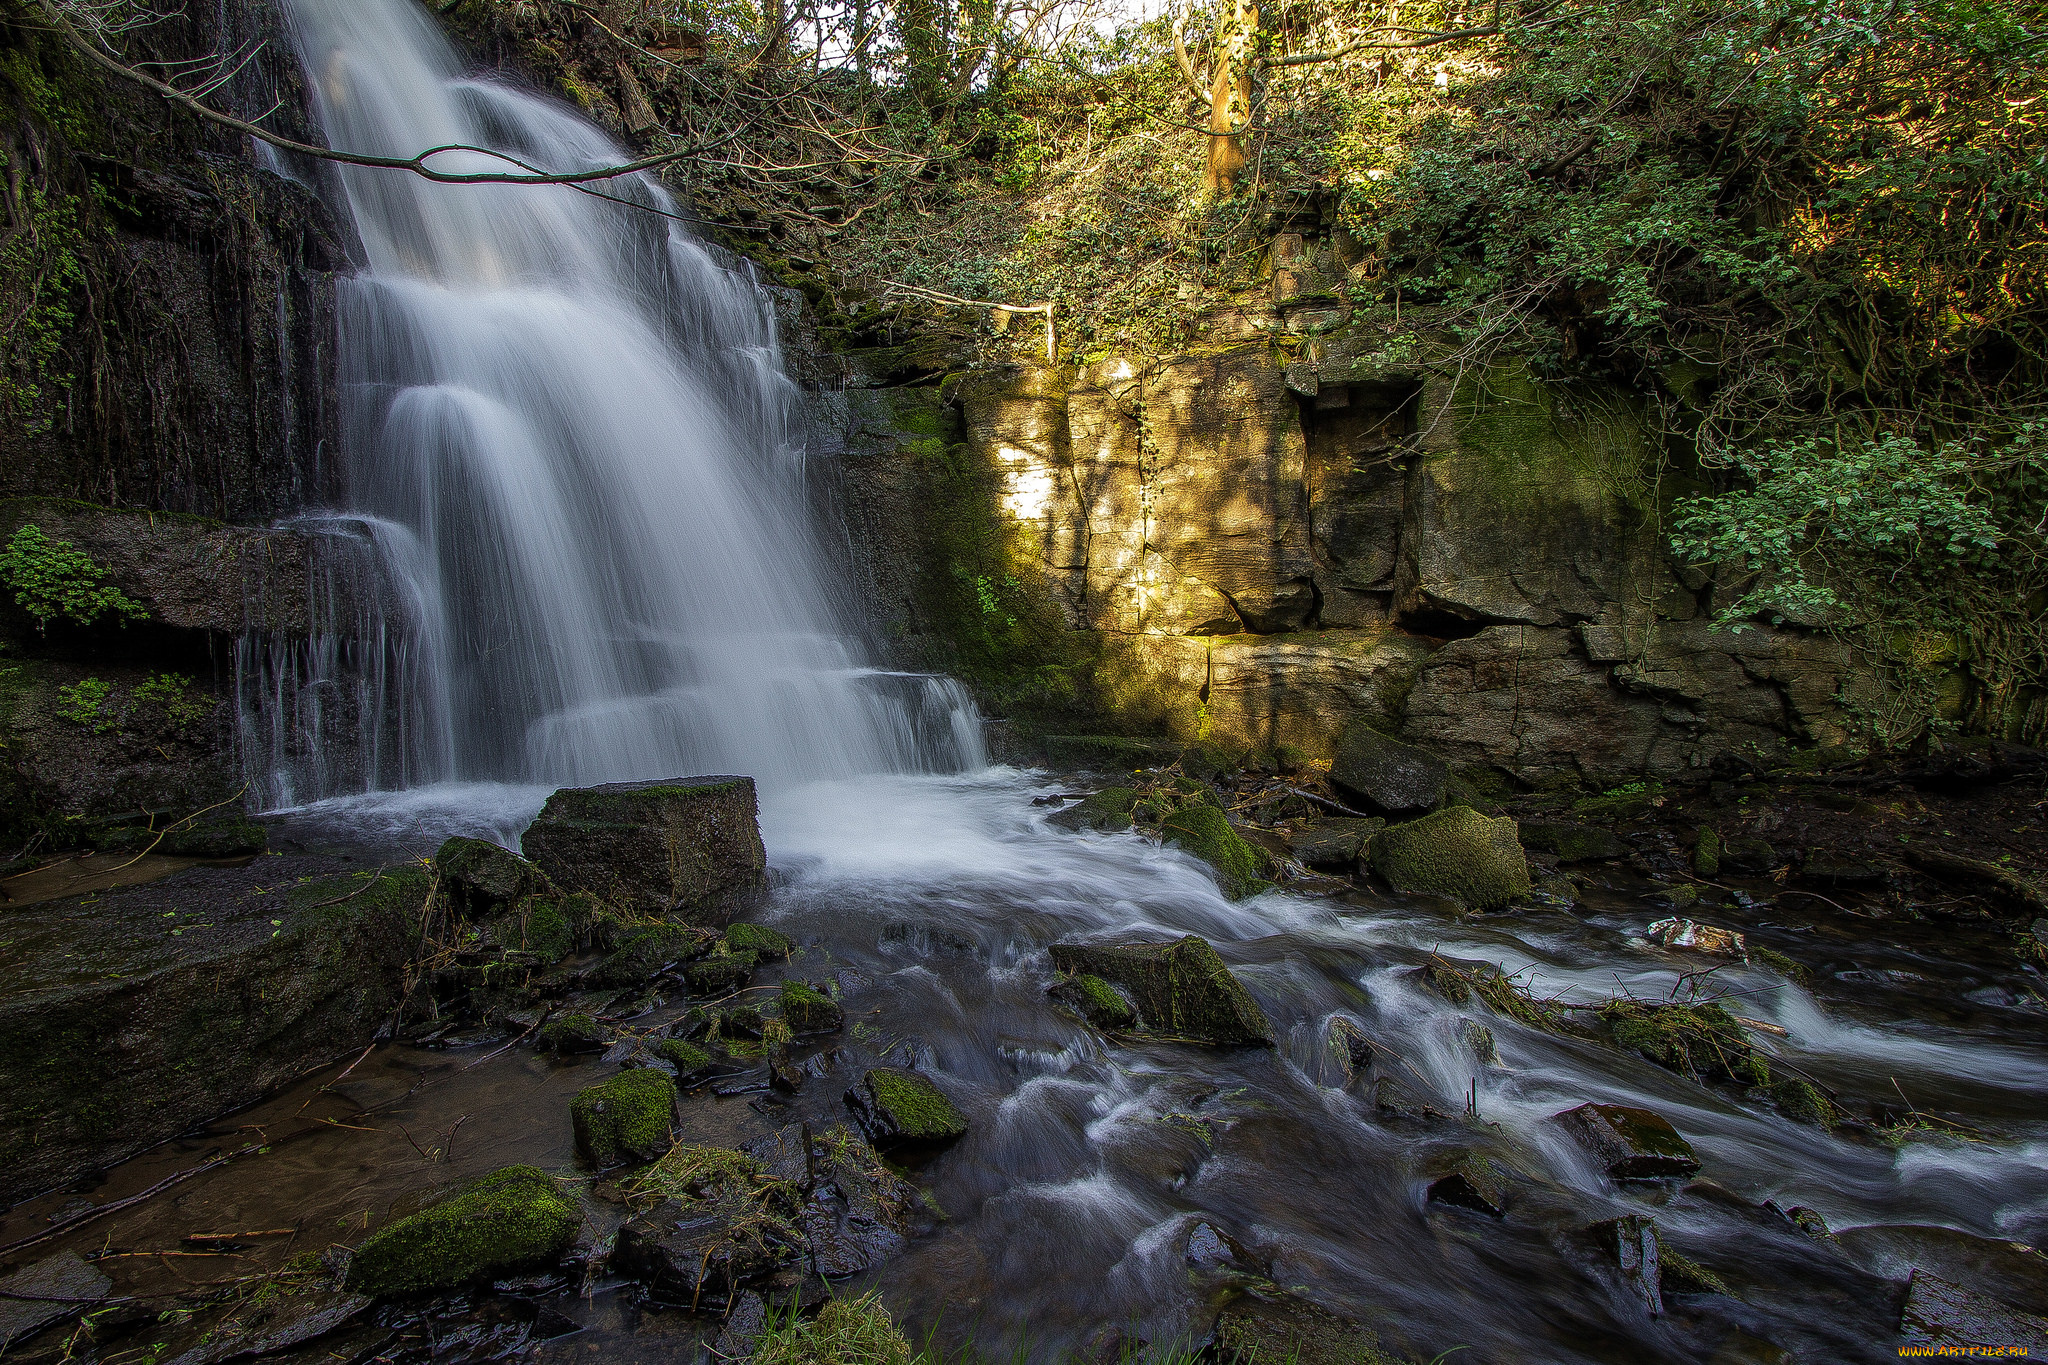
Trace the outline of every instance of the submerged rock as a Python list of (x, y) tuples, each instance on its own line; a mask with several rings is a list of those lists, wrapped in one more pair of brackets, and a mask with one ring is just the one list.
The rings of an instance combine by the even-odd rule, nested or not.
[(1625, 1285), (1652, 1315), (1664, 1312), (1662, 1297), (1661, 1250), (1652, 1219), (1639, 1215), (1626, 1215), (1592, 1225), (1588, 1231), (1602, 1253), (1619, 1272)]
[(1207, 1221), (1199, 1221), (1192, 1227), (1183, 1248), (1183, 1257), (1187, 1264), (1198, 1271), (1213, 1273), (1230, 1272), (1259, 1272), (1259, 1263), (1238, 1241)]
[(1447, 1173), (1434, 1180), (1427, 1189), (1428, 1201), (1472, 1210), (1497, 1218), (1505, 1216), (1506, 1186), (1492, 1164), (1483, 1157), (1471, 1157), (1460, 1161)]
[(170, 1361), (168, 1365), (212, 1365), (216, 1362), (268, 1358), (319, 1338), (353, 1322), (372, 1306), (373, 1300), (364, 1294), (310, 1293), (286, 1297), (248, 1317), (238, 1317), (226, 1335), (208, 1334), (211, 1339)]
[(577, 1207), (555, 1180), (533, 1166), (521, 1165), (499, 1169), (443, 1202), (399, 1220), (376, 1233), (355, 1250), (347, 1271), (347, 1289), (378, 1296), (455, 1287), (507, 1273), (549, 1266), (573, 1245), (581, 1220)]
[(950, 1144), (967, 1132), (967, 1121), (954, 1104), (929, 1078), (914, 1072), (895, 1068), (879, 1068), (868, 1070), (857, 1084), (846, 1092), (845, 1099), (866, 1137), (878, 1148), (933, 1147)]
[(1187, 804), (1165, 816), (1160, 825), (1161, 839), (1207, 862), (1216, 870), (1220, 887), (1228, 899), (1237, 900), (1269, 888), (1263, 875), (1268, 866), (1268, 855), (1239, 836), (1221, 809), (1204, 801)]
[(1175, 942), (1110, 945), (1052, 944), (1049, 951), (1056, 968), (1075, 976), (1094, 976), (1118, 988), (1138, 1012), (1140, 1026), (1149, 1031), (1217, 1044), (1271, 1044), (1273, 1029), (1260, 1007), (1205, 940), (1191, 934)]
[(755, 789), (751, 777), (718, 776), (561, 789), (554, 793), (522, 839), (522, 852), (565, 889), (589, 891), (622, 908), (650, 916), (672, 916), (700, 924), (723, 923), (738, 898), (758, 886), (765, 869), (765, 852), (759, 835)]
[(1132, 813), (1137, 801), (1137, 791), (1126, 787), (1113, 787), (1096, 792), (1079, 802), (1048, 817), (1048, 824), (1073, 831), (1119, 832), (1131, 828), (1133, 821)]
[(64, 1251), (0, 1280), (0, 1352), (46, 1327), (80, 1315), (112, 1293), (112, 1281), (73, 1251)]
[(1924, 1353), (1949, 1355), (1986, 1354), (1997, 1351), (2021, 1357), (2048, 1353), (2048, 1319), (2021, 1311), (1915, 1268), (1911, 1277), (1900, 1323), (1900, 1347), (1935, 1348)]
[(1349, 1077), (1354, 1078), (1370, 1066), (1376, 1057), (1375, 1048), (1362, 1028), (1352, 1019), (1339, 1015), (1330, 1018), (1325, 1035), (1325, 1045), (1332, 1057)]
[(1664, 1118), (1650, 1110), (1638, 1107), (1591, 1103), (1554, 1115), (1552, 1120), (1596, 1159), (1607, 1174), (1616, 1179), (1648, 1179), (1689, 1175), (1700, 1169), (1700, 1163), (1690, 1146)]
[(672, 1145), (676, 1084), (665, 1072), (652, 1068), (635, 1068), (583, 1089), (570, 1104), (577, 1148), (589, 1163), (602, 1171), (630, 1160), (653, 1161)]
[(1064, 978), (1049, 988), (1048, 993), (1053, 999), (1073, 1010), (1095, 1027), (1110, 1031), (1131, 1029), (1137, 1025), (1138, 1017), (1134, 1006), (1117, 988), (1101, 977), (1090, 974), (1082, 974)]
[(1371, 841), (1387, 824), (1383, 819), (1338, 818), (1319, 820), (1291, 831), (1287, 836), (1290, 852), (1303, 865), (1315, 868), (1349, 869), (1365, 857)]
[(1444, 896), (1459, 901), (1472, 910), (1491, 910), (1531, 890), (1531, 879), (1514, 820), (1508, 817), (1488, 818), (1466, 806), (1452, 807), (1382, 832), (1372, 841), (1372, 867), (1395, 891)]
[(1427, 751), (1391, 738), (1360, 722), (1353, 722), (1341, 734), (1329, 774), (1339, 790), (1388, 816), (1418, 815), (1435, 809), (1444, 803), (1450, 777), (1447, 765)]

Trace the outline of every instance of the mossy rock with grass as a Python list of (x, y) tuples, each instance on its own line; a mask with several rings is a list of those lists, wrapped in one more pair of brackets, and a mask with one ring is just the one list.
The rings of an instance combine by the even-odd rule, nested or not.
[(577, 1012), (556, 1017), (545, 1024), (539, 1034), (539, 1043), (544, 1050), (562, 1054), (598, 1052), (608, 1047), (612, 1040), (612, 1032), (589, 1013)]
[(743, 988), (751, 978), (756, 966), (756, 957), (751, 951), (727, 953), (715, 953), (688, 964), (683, 971), (683, 979), (690, 994), (698, 996), (725, 996)]
[(1129, 829), (1133, 823), (1133, 811), (1138, 801), (1137, 789), (1126, 787), (1112, 787), (1095, 792), (1079, 802), (1048, 817), (1048, 824), (1077, 832), (1086, 831), (1114, 833)]
[(1404, 1365), (1400, 1358), (1384, 1351), (1372, 1329), (1343, 1319), (1291, 1295), (1270, 1292), (1242, 1296), (1221, 1311), (1202, 1359), (1221, 1365)]
[(1768, 1064), (1751, 1043), (1747, 1031), (1721, 1005), (1712, 1002), (1655, 1004), (1631, 999), (1616, 999), (1599, 1009), (1598, 1020), (1607, 1028), (1615, 1044), (1697, 1081), (1720, 1080), (1746, 1086), (1767, 1086), (1771, 1079)]
[(933, 1147), (952, 1143), (967, 1132), (967, 1120), (932, 1080), (913, 1071), (894, 1068), (876, 1068), (868, 1071), (844, 1096), (866, 1138), (878, 1148)]
[(347, 1270), (347, 1286), (351, 1291), (380, 1296), (452, 1288), (513, 1272), (543, 1268), (556, 1262), (574, 1243), (582, 1216), (559, 1182), (533, 1166), (506, 1167), (479, 1180), (451, 1198), (395, 1222), (368, 1238), (353, 1254)]
[(661, 1041), (654, 1049), (655, 1055), (675, 1066), (678, 1081), (693, 1079), (710, 1071), (715, 1064), (715, 1060), (707, 1050), (691, 1042), (676, 1037)]
[(1073, 1010), (1089, 1023), (1100, 1029), (1115, 1031), (1134, 1029), (1138, 1023), (1138, 1014), (1131, 1002), (1114, 986), (1099, 976), (1085, 973), (1064, 978), (1053, 985), (1047, 992), (1053, 999)]
[(446, 840), (434, 855), (433, 864), (444, 888), (467, 913), (480, 916), (527, 896), (553, 890), (543, 872), (533, 863), (513, 852), (489, 841), (459, 836)]
[(558, 899), (534, 897), (523, 900), (490, 926), (488, 931), (490, 942), (500, 948), (527, 954), (546, 966), (559, 962), (574, 949), (576, 936), (569, 912)]
[(748, 1359), (752, 1365), (917, 1365), (929, 1358), (915, 1349), (894, 1323), (875, 1292), (856, 1299), (828, 1299), (812, 1318), (792, 1313), (773, 1319), (765, 1331), (754, 1339)]
[(1093, 976), (1117, 988), (1137, 1013), (1139, 1026), (1154, 1033), (1222, 1045), (1271, 1044), (1272, 1026), (1260, 1007), (1204, 938), (1191, 935), (1172, 942), (1113, 945), (1053, 944), (1049, 950), (1055, 967), (1073, 977)]
[(780, 1016), (795, 1036), (807, 1036), (837, 1031), (843, 1025), (843, 1013), (839, 1005), (827, 995), (808, 982), (792, 979), (783, 981), (778, 997)]
[(1238, 836), (1222, 810), (1203, 801), (1185, 805), (1165, 817), (1160, 824), (1161, 839), (1205, 861), (1215, 869), (1221, 889), (1228, 899), (1238, 900), (1270, 888), (1263, 875), (1269, 866), (1268, 854)]
[(1397, 892), (1442, 896), (1457, 901), (1474, 911), (1491, 910), (1530, 892), (1532, 885), (1526, 857), (1518, 839), (1516, 822), (1507, 816), (1491, 818), (1459, 805), (1383, 831), (1371, 843), (1373, 869)]
[(789, 937), (771, 928), (755, 924), (742, 922), (729, 925), (723, 935), (723, 945), (731, 954), (752, 953), (760, 961), (787, 959), (795, 945)]
[(701, 931), (679, 924), (653, 924), (628, 932), (592, 975), (593, 984), (607, 986), (635, 985), (651, 979), (671, 964), (691, 962), (709, 953), (717, 941)]
[(663, 1071), (645, 1067), (628, 1070), (581, 1091), (570, 1104), (577, 1148), (596, 1169), (608, 1169), (630, 1160), (653, 1161), (672, 1146), (676, 1091), (675, 1082)]

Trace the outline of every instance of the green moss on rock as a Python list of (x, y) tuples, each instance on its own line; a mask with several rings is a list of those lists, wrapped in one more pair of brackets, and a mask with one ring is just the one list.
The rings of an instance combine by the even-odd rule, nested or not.
[(1140, 1025), (1149, 1031), (1218, 1044), (1271, 1044), (1272, 1028), (1261, 1008), (1206, 941), (1190, 934), (1175, 942), (1115, 945), (1053, 944), (1049, 950), (1055, 966), (1074, 977), (1093, 976), (1121, 988), (1136, 1011)]
[(567, 956), (575, 945), (575, 934), (569, 914), (558, 901), (537, 899), (526, 901), (516, 914), (512, 927), (516, 932), (510, 936), (512, 946), (537, 958), (544, 964), (553, 964)]
[(1719, 833), (1710, 827), (1705, 827), (1698, 832), (1693, 855), (1693, 866), (1696, 875), (1711, 878), (1719, 875), (1722, 843)]
[(540, 1031), (539, 1040), (543, 1049), (562, 1054), (601, 1051), (610, 1044), (610, 1032), (589, 1013), (578, 1012), (561, 1016), (548, 1022)]
[(1130, 828), (1133, 822), (1133, 811), (1138, 799), (1137, 790), (1127, 787), (1111, 787), (1091, 794), (1078, 803), (1048, 817), (1049, 824), (1076, 831), (1119, 832)]
[(1134, 1028), (1139, 1020), (1135, 1009), (1114, 986), (1099, 976), (1084, 973), (1063, 979), (1050, 989), (1049, 994), (1055, 999), (1067, 1005), (1096, 1027), (1111, 1030), (1120, 1030)]
[(581, 1216), (559, 1183), (532, 1165), (506, 1167), (480, 1180), (448, 1200), (397, 1221), (370, 1237), (354, 1251), (346, 1277), (349, 1290), (374, 1295), (410, 1293), (455, 1287), (508, 1272), (543, 1267), (557, 1260), (574, 1242)]
[(791, 979), (782, 983), (778, 999), (781, 1017), (795, 1035), (809, 1035), (835, 1031), (842, 1026), (843, 1016), (840, 1006), (828, 996), (807, 982)]
[(714, 1060), (706, 1050), (686, 1040), (671, 1037), (655, 1046), (655, 1054), (675, 1066), (679, 1079), (688, 1079), (701, 1074), (712, 1067)]
[(724, 944), (731, 953), (751, 952), (758, 960), (778, 960), (787, 958), (794, 947), (792, 940), (778, 931), (767, 927), (750, 923), (735, 923), (727, 928), (724, 934)]
[(651, 979), (665, 967), (678, 962), (689, 962), (704, 956), (717, 941), (701, 931), (679, 924), (656, 924), (632, 931), (620, 940), (617, 947), (602, 963), (592, 977), (593, 984), (608, 986), (634, 985)]
[(468, 914), (482, 915), (525, 896), (550, 889), (540, 869), (517, 854), (489, 841), (465, 837), (454, 837), (445, 841), (434, 855), (433, 866), (443, 885)]
[(688, 989), (693, 995), (704, 996), (726, 995), (745, 987), (756, 966), (755, 954), (750, 952), (718, 953), (691, 963), (684, 969), (683, 978)]
[(867, 1071), (856, 1085), (847, 1091), (845, 1099), (869, 1140), (878, 1147), (911, 1145), (928, 1146), (950, 1143), (966, 1133), (967, 1121), (954, 1104), (929, 1078), (914, 1072), (893, 1068), (878, 1068)]
[(593, 1166), (603, 1170), (630, 1160), (651, 1161), (662, 1155), (672, 1143), (676, 1091), (674, 1081), (661, 1070), (636, 1067), (582, 1090), (570, 1104), (578, 1150)]
[(1219, 884), (1226, 898), (1237, 900), (1269, 888), (1262, 876), (1268, 864), (1267, 854), (1239, 837), (1220, 808), (1204, 803), (1187, 805), (1165, 817), (1161, 823), (1161, 839), (1206, 861), (1217, 871)]
[(1490, 818), (1458, 805), (1383, 831), (1374, 839), (1370, 850), (1374, 869), (1395, 891), (1449, 897), (1474, 910), (1489, 910), (1505, 904), (1532, 889), (1527, 860), (1518, 839), (1516, 823), (1509, 817)]

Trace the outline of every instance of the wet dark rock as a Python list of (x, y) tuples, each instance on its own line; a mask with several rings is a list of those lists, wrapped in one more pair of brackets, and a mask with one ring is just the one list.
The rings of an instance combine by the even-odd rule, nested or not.
[(1375, 811), (1390, 816), (1418, 815), (1435, 809), (1444, 802), (1449, 781), (1449, 767), (1427, 751), (1392, 738), (1360, 722), (1352, 722), (1340, 736), (1330, 770), (1331, 779), (1339, 790)]
[(752, 953), (759, 961), (782, 960), (789, 956), (795, 945), (789, 937), (774, 929), (751, 923), (739, 922), (726, 927), (723, 937), (724, 946), (731, 953)]
[(582, 1090), (570, 1104), (577, 1150), (592, 1165), (602, 1171), (630, 1160), (651, 1161), (664, 1154), (672, 1143), (676, 1090), (674, 1081), (664, 1072), (649, 1067), (628, 1070)]
[(1588, 1232), (1608, 1263), (1617, 1270), (1629, 1290), (1653, 1316), (1664, 1311), (1662, 1296), (1661, 1250), (1653, 1220), (1640, 1215), (1625, 1215), (1592, 1225)]
[(1375, 1081), (1373, 1090), (1375, 1109), (1382, 1116), (1415, 1120), (1442, 1120), (1451, 1116), (1433, 1103), (1433, 1097), (1425, 1094), (1412, 1082), (1397, 1076), (1382, 1076)]
[(1243, 839), (1222, 810), (1204, 801), (1184, 805), (1168, 814), (1160, 822), (1160, 836), (1167, 845), (1178, 847), (1209, 864), (1217, 872), (1218, 885), (1227, 899), (1238, 900), (1270, 888), (1265, 876), (1270, 864), (1270, 854)]
[(375, 1296), (448, 1288), (553, 1264), (573, 1244), (582, 1216), (556, 1180), (533, 1166), (511, 1166), (488, 1175), (447, 1200), (391, 1223), (357, 1247), (347, 1269), (347, 1289)]
[(1748, 875), (1768, 875), (1780, 866), (1780, 859), (1776, 850), (1765, 840), (1755, 837), (1741, 837), (1727, 840), (1724, 844), (1720, 860), (1724, 868)]
[(1442, 896), (1456, 900), (1475, 911), (1494, 909), (1529, 891), (1532, 884), (1525, 854), (1517, 838), (1515, 821), (1508, 817), (1491, 818), (1460, 805), (1384, 830), (1371, 843), (1373, 869), (1396, 891)]
[(1203, 1221), (1196, 1223), (1190, 1231), (1183, 1248), (1183, 1256), (1189, 1266), (1203, 1272), (1259, 1272), (1259, 1263), (1240, 1243), (1209, 1222)]
[(717, 1064), (709, 1052), (693, 1043), (682, 1039), (672, 1038), (657, 1043), (654, 1048), (655, 1055), (673, 1066), (678, 1082), (686, 1082), (709, 1074)]
[(1289, 1365), (1401, 1365), (1396, 1357), (1380, 1349), (1377, 1335), (1367, 1327), (1343, 1319), (1294, 1296), (1282, 1294), (1246, 1295), (1222, 1310), (1201, 1357), (1218, 1365), (1268, 1365), (1281, 1361)]
[(797, 1254), (794, 1247), (774, 1234), (787, 1226), (783, 1211), (765, 1209), (745, 1192), (722, 1188), (702, 1195), (668, 1199), (621, 1227), (612, 1260), (613, 1269), (645, 1282), (659, 1299), (692, 1307), (716, 1309), (732, 1299), (747, 1284), (771, 1274)]
[(266, 852), (268, 845), (268, 830), (261, 824), (245, 817), (237, 816), (212, 820), (187, 828), (173, 827), (154, 843), (153, 852), (163, 856), (211, 859), (224, 859), (250, 856)]
[[(872, 1146), (844, 1126), (834, 1126), (815, 1139), (811, 1167), (802, 1177), (810, 1192), (799, 1217), (806, 1249), (818, 1274), (830, 1280), (869, 1272), (907, 1247), (916, 1195), (912, 1186), (891, 1170)], [(773, 1139), (783, 1150), (800, 1145), (799, 1130), (792, 1124)], [(779, 1169), (765, 1159), (764, 1166)]]
[(445, 841), (433, 856), (434, 869), (451, 898), (469, 917), (481, 919), (525, 896), (552, 890), (543, 871), (520, 855), (488, 841), (456, 836)]
[(1073, 1010), (1089, 1023), (1100, 1029), (1111, 1031), (1129, 1030), (1137, 1026), (1138, 1016), (1135, 1007), (1118, 988), (1099, 976), (1086, 973), (1063, 978), (1048, 989), (1048, 996)]
[(232, 1332), (175, 1357), (168, 1365), (224, 1365), (228, 1362), (269, 1356), (315, 1340), (354, 1322), (371, 1306), (373, 1299), (363, 1294), (317, 1293), (291, 1297), (245, 1322), (237, 1322)]
[(612, 1031), (589, 1014), (579, 1012), (556, 1017), (542, 1027), (538, 1037), (539, 1045), (546, 1050), (562, 1055), (602, 1052), (612, 1045)]
[(697, 996), (726, 996), (743, 988), (751, 978), (757, 962), (751, 952), (713, 954), (690, 963), (683, 968), (683, 980), (690, 993)]
[(112, 1293), (112, 1281), (74, 1252), (65, 1250), (0, 1280), (0, 1352), (44, 1328), (83, 1314)]
[(712, 1359), (737, 1362), (752, 1356), (754, 1344), (767, 1328), (768, 1313), (767, 1302), (760, 1293), (747, 1292), (740, 1295), (724, 1318), (712, 1348)]
[(1663, 1117), (1650, 1110), (1639, 1107), (1592, 1103), (1553, 1116), (1553, 1121), (1594, 1157), (1607, 1174), (1616, 1179), (1645, 1179), (1690, 1175), (1698, 1170), (1701, 1164), (1691, 1148)]
[(1133, 821), (1132, 811), (1137, 801), (1137, 791), (1126, 787), (1113, 787), (1096, 792), (1077, 803), (1048, 817), (1048, 824), (1072, 831), (1118, 832), (1131, 828)]
[(1649, 895), (1650, 902), (1660, 908), (1680, 911), (1690, 909), (1700, 902), (1700, 894), (1697, 888), (1686, 884), (1657, 886)]
[(759, 834), (754, 783), (748, 777), (722, 776), (561, 789), (554, 793), (522, 839), (522, 852), (565, 890), (586, 890), (622, 908), (651, 916), (672, 916), (699, 924), (724, 924), (740, 897), (758, 887), (765, 869), (765, 853)]
[(1470, 1157), (1460, 1161), (1447, 1173), (1432, 1181), (1427, 1190), (1428, 1201), (1471, 1210), (1496, 1218), (1504, 1217), (1507, 1191), (1505, 1183), (1491, 1162), (1481, 1157)]
[(1190, 934), (1174, 942), (1109, 945), (1052, 944), (1049, 950), (1055, 966), (1070, 975), (1094, 975), (1118, 988), (1138, 1011), (1140, 1026), (1155, 1033), (1224, 1045), (1272, 1043), (1272, 1028), (1262, 1010), (1205, 939)]
[(1810, 850), (1799, 867), (1802, 879), (1829, 886), (1880, 886), (1887, 878), (1887, 869), (1881, 864), (1830, 850)]
[(769, 1082), (773, 1089), (784, 1094), (795, 1095), (801, 1088), (806, 1072), (791, 1056), (787, 1046), (775, 1046), (767, 1057)]
[(719, 1037), (727, 1039), (745, 1039), (758, 1040), (763, 1036), (764, 1020), (760, 1010), (753, 1006), (734, 1006), (723, 1011), (717, 1017), (717, 1032)]
[(2014, 1309), (1993, 1299), (1914, 1268), (1900, 1321), (1900, 1347), (1945, 1348), (1958, 1355), (1973, 1347), (1979, 1352), (2017, 1347), (2026, 1355), (2048, 1353), (2048, 1319)]
[(1306, 867), (1348, 870), (1365, 857), (1372, 838), (1387, 825), (1384, 819), (1335, 818), (1319, 820), (1289, 831), (1287, 841), (1291, 855)]
[(600, 985), (631, 986), (649, 980), (671, 966), (694, 961), (708, 953), (717, 941), (702, 932), (683, 925), (661, 924), (637, 929), (624, 937), (591, 975), (591, 983)]
[(1352, 1019), (1339, 1015), (1331, 1017), (1325, 1035), (1325, 1044), (1331, 1054), (1348, 1075), (1355, 1076), (1370, 1066), (1376, 1055), (1375, 1048), (1362, 1028)]
[(1717, 1274), (1689, 1258), (1663, 1241), (1660, 1234), (1658, 1241), (1661, 1292), (1665, 1294), (1697, 1294), (1729, 1296), (1731, 1292), (1728, 1286)]
[(843, 1012), (840, 1006), (827, 995), (808, 982), (790, 978), (783, 982), (778, 995), (779, 1016), (796, 1036), (805, 1037), (834, 1032), (843, 1027)]
[(1803, 1206), (1795, 1206), (1786, 1212), (1785, 1217), (1808, 1236), (1820, 1241), (1832, 1243), (1835, 1238), (1824, 1217), (1813, 1209)]
[(1628, 856), (1628, 846), (1611, 832), (1592, 826), (1567, 822), (1525, 822), (1519, 828), (1520, 842), (1527, 849), (1551, 854), (1561, 863), (1614, 860)]
[(868, 1070), (857, 1084), (846, 1092), (845, 1098), (867, 1139), (878, 1148), (889, 1150), (901, 1147), (933, 1147), (951, 1144), (967, 1131), (967, 1121), (950, 1099), (929, 1078), (914, 1072), (895, 1068), (879, 1068)]

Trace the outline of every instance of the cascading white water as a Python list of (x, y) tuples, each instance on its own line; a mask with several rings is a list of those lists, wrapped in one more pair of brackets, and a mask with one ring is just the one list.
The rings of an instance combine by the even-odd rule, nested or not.
[[(344, 167), (340, 174), (368, 267), (341, 287), (342, 362), (351, 507), (389, 548), (384, 564), (413, 598), (412, 684), (397, 702), (408, 730), (406, 780), (581, 783), (721, 771), (749, 773), (767, 788), (868, 772), (971, 768), (985, 761), (965, 693), (945, 680), (903, 677), (864, 666), (812, 541), (794, 413), (800, 396), (782, 367), (770, 298), (750, 280), (722, 266), (673, 220), (670, 200), (644, 177), (602, 181), (594, 194), (563, 186), (440, 185), (402, 171)], [(488, 147), (558, 172), (620, 163), (629, 156), (570, 110), (501, 84), (469, 78), (425, 11), (408, 0), (286, 0), (319, 121), (337, 149), (408, 158), (431, 146)], [(259, 785), (301, 801), (346, 790), (321, 772)], [(506, 161), (476, 151), (437, 155), (437, 170), (507, 170)]]

